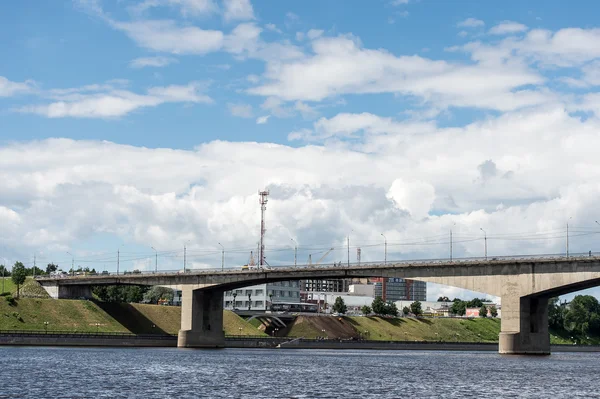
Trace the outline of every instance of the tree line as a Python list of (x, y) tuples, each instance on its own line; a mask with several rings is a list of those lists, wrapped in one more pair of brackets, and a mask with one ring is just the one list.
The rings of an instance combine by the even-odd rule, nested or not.
[(563, 331), (568, 333), (579, 340), (587, 339), (591, 335), (597, 336), (600, 335), (600, 304), (594, 296), (588, 295), (576, 295), (570, 303), (565, 302), (560, 303), (558, 298), (550, 298), (548, 305), (548, 315), (549, 327), (559, 333)]

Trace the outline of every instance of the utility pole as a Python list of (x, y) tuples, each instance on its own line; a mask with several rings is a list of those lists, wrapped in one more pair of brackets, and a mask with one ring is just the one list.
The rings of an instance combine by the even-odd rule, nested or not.
[(360, 266), (361, 260), (361, 248), (359, 248), (361, 247), (357, 248), (357, 258), (358, 266)]
[(350, 265), (350, 261), (349, 263), (350, 257), (349, 252), (350, 254), (349, 247), (349, 234), (347, 237), (347, 264), (348, 268)]
[(569, 225), (568, 220), (572, 219), (572, 217), (569, 217), (566, 224), (566, 257), (569, 258)]
[(32, 278), (35, 279), (35, 275), (36, 261), (36, 255), (34, 255), (33, 263)]
[(294, 243), (295, 244), (294, 249), (294, 267), (298, 266), (297, 265), (297, 243), (292, 237), (291, 239)]
[(222, 260), (221, 264), (222, 262), (221, 269), (223, 272), (224, 268), (224, 247), (221, 243), (217, 243), (222, 247)]
[(185, 274), (186, 271), (186, 243), (184, 243), (184, 253), (183, 266), (183, 270)]
[(268, 201), (267, 197), (269, 196), (269, 190), (258, 191), (259, 197), (259, 203), (261, 206), (261, 219), (260, 238), (259, 267), (262, 268), (265, 263), (265, 256), (264, 252), (265, 248), (264, 236), (266, 231), (265, 222), (265, 217), (266, 205)]
[(481, 228), (480, 229), (484, 234), (484, 247), (485, 259), (487, 262), (487, 236), (486, 231)]
[(72, 257), (72, 266), (71, 270), (73, 276), (74, 274), (74, 256), (69, 252), (65, 252), (68, 254)]
[(453, 257), (452, 254), (452, 229), (450, 229), (450, 261), (452, 262)]
[(157, 273), (157, 251), (154, 247), (150, 247), (155, 251), (155, 273)]
[(387, 240), (386, 236), (382, 233), (381, 232), (381, 236), (385, 237), (384, 238), (384, 265), (388, 264), (387, 263)]
[(119, 274), (120, 258), (120, 247), (118, 250), (117, 256), (118, 254), (117, 259), (117, 267), (116, 272), (117, 276)]

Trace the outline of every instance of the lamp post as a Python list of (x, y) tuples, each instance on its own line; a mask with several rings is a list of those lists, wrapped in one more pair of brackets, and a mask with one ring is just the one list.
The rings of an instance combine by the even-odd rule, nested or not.
[[(452, 263), (453, 257), (453, 235), (452, 228), (451, 226), (450, 233), (450, 260)], [(457, 224), (455, 223), (454, 222), (452, 226), (454, 226)]]
[(44, 324), (45, 329), (45, 333), (47, 334), (47, 330), (49, 322), (45, 321)]
[(71, 270), (73, 276), (74, 274), (74, 256), (69, 252), (65, 252), (68, 254), (72, 257), (72, 266)]
[(569, 217), (566, 224), (566, 257), (569, 258), (569, 222), (567, 222), (573, 218), (571, 217)]
[(97, 328), (97, 333), (98, 335), (100, 323), (95, 323), (95, 325)]
[(154, 247), (150, 247), (155, 251), (155, 273), (157, 273), (157, 251)]
[(239, 332), (239, 336), (243, 335), (242, 334), (242, 327), (240, 327), (238, 328)]
[(224, 247), (221, 243), (217, 243), (222, 247), (222, 260), (221, 269), (223, 272), (224, 268)]
[(349, 268), (350, 264), (350, 247), (349, 243), (350, 233), (354, 232), (353, 231), (353, 228), (349, 234), (348, 233), (347, 240), (347, 265)]
[(487, 235), (485, 230), (481, 228), (480, 229), (484, 234), (484, 239), (485, 257), (486, 262), (487, 260)]
[(384, 238), (384, 265), (388, 264), (387, 263), (387, 240), (386, 236), (382, 233), (381, 232), (381, 236), (385, 237)]
[(297, 265), (297, 247), (298, 249), (297, 242), (292, 238), (291, 237), (291, 241), (293, 241), (295, 245), (294, 248), (294, 267), (298, 266)]

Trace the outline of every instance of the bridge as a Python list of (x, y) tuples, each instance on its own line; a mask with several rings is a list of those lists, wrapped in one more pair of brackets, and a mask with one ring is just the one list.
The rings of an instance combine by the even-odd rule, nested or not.
[(223, 295), (225, 291), (265, 283), (295, 280), (378, 277), (391, 278), (405, 278), (446, 285), (501, 297), (502, 307), (501, 331), (499, 338), (499, 352), (505, 354), (550, 354), (547, 305), (549, 298), (600, 285), (600, 256), (558, 256), (531, 258), (509, 257), (486, 259), (465, 259), (449, 261), (431, 260), (341, 265), (324, 265), (316, 267), (276, 267), (254, 270), (194, 270), (186, 272), (82, 276), (56, 277), (41, 277), (36, 279), (53, 298), (68, 298), (91, 297), (91, 285), (160, 285), (182, 290), (182, 305), (181, 328), (178, 337), (178, 347), (223, 347), (225, 340), (223, 330)]

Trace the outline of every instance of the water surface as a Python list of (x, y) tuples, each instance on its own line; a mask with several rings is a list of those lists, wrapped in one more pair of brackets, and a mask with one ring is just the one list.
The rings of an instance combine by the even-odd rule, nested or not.
[(2, 378), (0, 398), (313, 398), (583, 398), (600, 397), (600, 353), (558, 353), (548, 357), (501, 356), (492, 352), (379, 351), (353, 350), (272, 350), (249, 349), (193, 350), (173, 349), (0, 347), (0, 367)]

